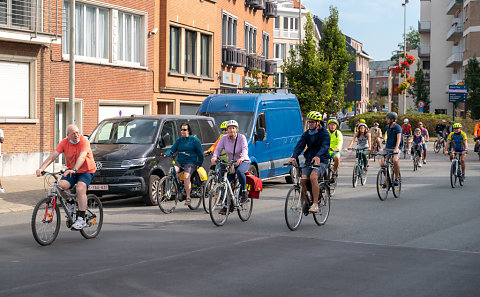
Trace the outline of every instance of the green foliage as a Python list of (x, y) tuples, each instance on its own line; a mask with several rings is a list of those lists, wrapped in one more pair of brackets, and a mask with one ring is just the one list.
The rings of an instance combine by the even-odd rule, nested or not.
[[(270, 88), (268, 81), (268, 76), (264, 74), (261, 74), (261, 71), (257, 69), (253, 69), (249, 71), (249, 72), (254, 80), (247, 80), (246, 84), (247, 84), (248, 89), (249, 88), (255, 89), (248, 92), (253, 93), (266, 93), (269, 91), (267, 90), (263, 90), (260, 88)], [(260, 82), (260, 74), (262, 78)]]
[[(400, 125), (403, 124), (403, 119), (408, 118), (410, 124), (414, 127), (418, 127), (418, 122), (422, 122), (429, 132), (431, 138), (435, 136), (435, 126), (443, 119), (447, 121), (452, 120), (452, 116), (448, 115), (437, 115), (430, 113), (424, 113), (422, 114), (414, 114), (400, 115), (397, 121)], [(386, 113), (364, 113), (351, 118), (348, 121), (348, 127), (354, 127), (356, 122), (361, 119), (365, 119), (366, 123), (368, 127), (372, 127), (375, 122), (378, 122), (383, 132), (385, 132), (386, 121), (385, 121)], [(456, 122), (462, 123), (464, 132), (470, 135), (474, 133), (473, 132), (476, 122), (470, 119), (462, 119), (457, 117)]]
[(414, 80), (415, 80), (411, 88), (408, 89), (409, 94), (414, 98), (415, 105), (417, 106), (419, 100), (426, 102), (425, 103), (425, 105), (423, 109), (425, 113), (429, 113), (430, 109), (430, 94), (428, 89), (425, 85), (425, 78), (424, 73), (420, 66), (420, 64), (417, 64), (417, 69), (415, 73)]
[(339, 17), (338, 10), (332, 6), (330, 6), (330, 16), (326, 18), (322, 25), (322, 37), (319, 43), (319, 49), (323, 54), (323, 58), (330, 66), (333, 76), (333, 81), (332, 96), (326, 99), (324, 112), (328, 114), (332, 114), (338, 111), (342, 107), (345, 95), (344, 91), (346, 86), (351, 80), (352, 75), (348, 70), (349, 63), (355, 61), (355, 57), (348, 52), (345, 43), (345, 37), (340, 30), (338, 26)]
[(377, 96), (382, 97), (388, 96), (388, 88), (380, 88), (377, 93)]
[(304, 27), (305, 31), (305, 37), (296, 49), (290, 50), (290, 56), (281, 67), (287, 79), (288, 86), (293, 89), (292, 91), (298, 98), (302, 113), (307, 113), (308, 111), (315, 110), (323, 113), (327, 109), (325, 104), (332, 95), (333, 75), (329, 63), (324, 59), (323, 54), (318, 51), (314, 37), (314, 23), (310, 14), (308, 14), (306, 23)]
[[(410, 26), (409, 30), (411, 30), (406, 34), (406, 38), (407, 48), (409, 44), (411, 49), (415, 49), (418, 48), (420, 41), (420, 36), (418, 30), (417, 30)], [(403, 33), (402, 36), (402, 42), (398, 43), (398, 46), (397, 44), (398, 49), (392, 52), (392, 55), (391, 60), (394, 61), (398, 61), (401, 54), (402, 54), (404, 50)]]
[(469, 97), (467, 102), (471, 108), (471, 118), (476, 119), (480, 118), (480, 66), (478, 60), (474, 57), (468, 60), (467, 66), (465, 70), (465, 83), (467, 86)]

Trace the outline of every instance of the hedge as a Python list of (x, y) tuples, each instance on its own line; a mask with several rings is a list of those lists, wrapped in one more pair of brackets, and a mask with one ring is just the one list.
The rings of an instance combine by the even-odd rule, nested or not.
[[(437, 115), (429, 113), (423, 114), (412, 114), (400, 115), (397, 121), (401, 126), (405, 118), (409, 118), (409, 123), (414, 127), (418, 127), (418, 122), (422, 122), (424, 126), (428, 130), (431, 137), (435, 137), (435, 126), (442, 120), (446, 120), (447, 122), (452, 120), (452, 116), (446, 115)], [(354, 127), (357, 121), (361, 119), (365, 120), (368, 127), (372, 127), (376, 121), (379, 123), (382, 130), (384, 132), (386, 124), (385, 119), (387, 113), (365, 113), (353, 117), (348, 120), (348, 127)], [(465, 119), (457, 117), (455, 122), (459, 122), (462, 123), (463, 129), (467, 134), (469, 136), (473, 135), (474, 128), (476, 123), (473, 119)]]

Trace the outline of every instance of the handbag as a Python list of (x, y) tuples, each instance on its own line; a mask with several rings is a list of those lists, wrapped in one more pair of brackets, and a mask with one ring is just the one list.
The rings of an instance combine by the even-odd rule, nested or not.
[[(235, 168), (234, 164), (228, 164), (227, 170), (228, 174), (235, 174)], [(235, 157), (235, 153), (236, 145), (238, 137), (238, 134), (235, 140), (233, 152), (233, 158)]]

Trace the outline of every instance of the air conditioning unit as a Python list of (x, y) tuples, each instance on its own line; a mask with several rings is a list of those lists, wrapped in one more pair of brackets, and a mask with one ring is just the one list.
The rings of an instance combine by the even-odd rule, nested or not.
[(277, 17), (277, 4), (278, 3), (269, 1), (265, 3), (265, 8), (263, 11), (263, 15), (268, 18), (273, 18)]

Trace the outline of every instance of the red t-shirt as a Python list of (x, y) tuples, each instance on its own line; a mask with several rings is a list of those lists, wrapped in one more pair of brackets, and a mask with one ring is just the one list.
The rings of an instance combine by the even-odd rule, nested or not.
[(81, 152), (87, 152), (87, 155), (83, 164), (77, 171), (79, 173), (96, 173), (96, 167), (92, 152), (90, 146), (89, 142), (84, 136), (80, 135), (80, 141), (76, 144), (72, 144), (68, 137), (62, 140), (57, 147), (56, 150), (59, 154), (64, 153), (67, 167), (73, 169), (76, 163), (79, 156)]
[(402, 126), (402, 129), (403, 133), (409, 134), (411, 130), (411, 125), (409, 124), (405, 125), (404, 123)]

